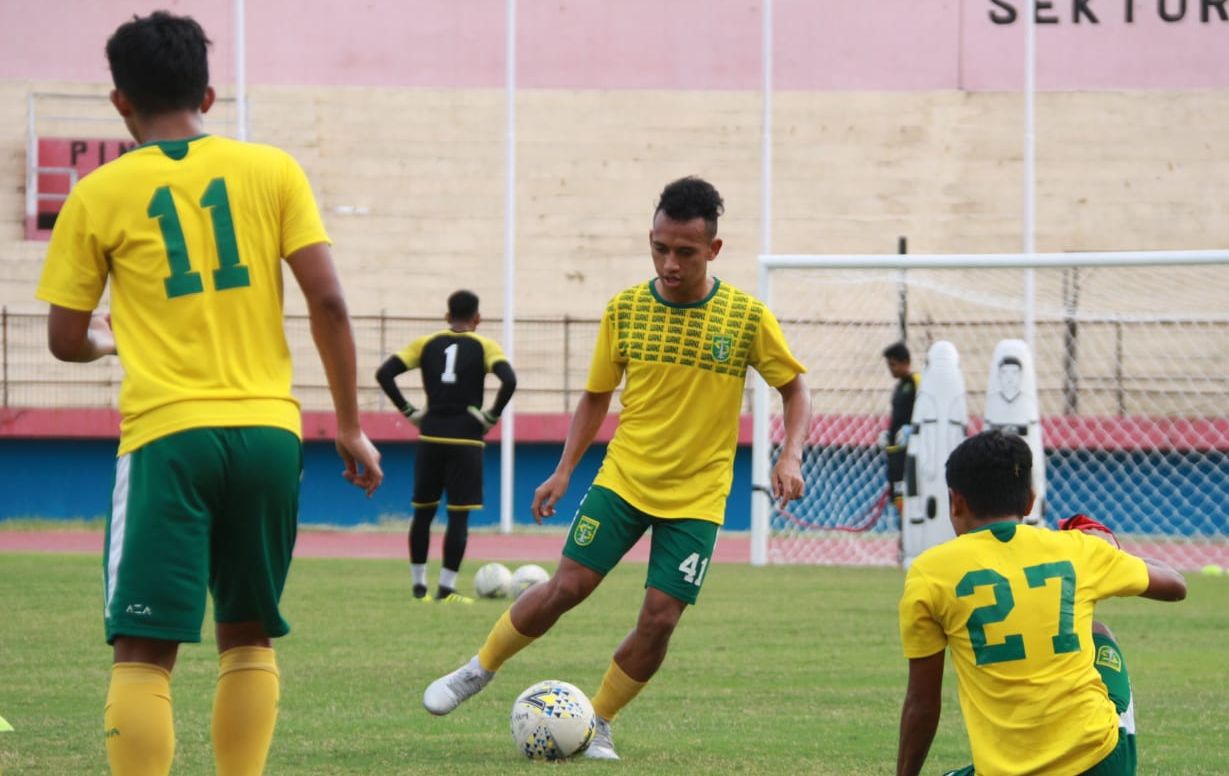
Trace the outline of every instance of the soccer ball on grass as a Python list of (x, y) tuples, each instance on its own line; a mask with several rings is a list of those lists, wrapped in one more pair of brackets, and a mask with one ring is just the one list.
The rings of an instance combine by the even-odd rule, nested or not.
[(492, 562), (486, 564), (479, 568), (475, 574), (474, 581), (475, 593), (482, 598), (506, 598), (510, 593), (513, 580), (512, 572), (503, 564)]
[(517, 599), (523, 592), (536, 583), (547, 581), (550, 577), (549, 573), (539, 565), (533, 564), (527, 564), (519, 567), (512, 575), (510, 594)]
[(525, 690), (514, 702), (510, 717), (512, 736), (519, 750), (529, 759), (551, 761), (562, 760), (582, 752), (589, 746), (595, 732), (595, 716), (591, 703), (585, 694), (572, 684), (556, 680), (548, 680), (533, 685)]

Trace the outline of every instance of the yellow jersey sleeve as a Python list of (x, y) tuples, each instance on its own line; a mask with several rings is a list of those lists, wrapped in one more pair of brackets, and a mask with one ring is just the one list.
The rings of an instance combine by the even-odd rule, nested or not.
[(430, 337), (424, 336), (416, 339), (396, 354), (406, 367), (408, 369), (416, 369), (420, 364), (424, 346)]
[(495, 364), (499, 362), (508, 360), (500, 345), (493, 340), (483, 337), (479, 337), (480, 342), (482, 343), (484, 355), (484, 365), (487, 372), (490, 372)]
[(1100, 538), (1078, 534), (1083, 543), (1085, 552), (1083, 566), (1089, 571), (1080, 578), (1089, 579), (1093, 600), (1099, 600), (1110, 597), (1138, 595), (1147, 589), (1149, 582), (1149, 575), (1146, 564), (1142, 559), (1114, 547)]
[(61, 307), (81, 311), (91, 311), (96, 308), (105, 287), (109, 270), (105, 251), (98, 241), (98, 231), (92, 228), (88, 211), (80, 196), (70, 194), (59, 215), (51, 238), (43, 271), (36, 294), (39, 299)]
[(281, 232), (282, 242), (281, 248), (283, 257), (288, 257), (298, 250), (311, 245), (329, 242), (318, 207), (305, 172), (293, 157), (286, 153), (285, 160)]
[(761, 305), (761, 320), (752, 344), (750, 362), (770, 386), (778, 388), (792, 381), (797, 375), (805, 373), (806, 369), (793, 355), (789, 349), (778, 321), (766, 306)]
[(903, 593), (899, 605), (899, 624), (904, 655), (911, 659), (931, 656), (945, 649), (947, 645), (947, 637), (942, 625), (935, 616), (928, 582), (914, 565), (907, 574)]
[(607, 306), (600, 323), (597, 343), (592, 357), (586, 390), (593, 393), (608, 393), (614, 391), (622, 380), (627, 360), (619, 351), (614, 314), (614, 304)]

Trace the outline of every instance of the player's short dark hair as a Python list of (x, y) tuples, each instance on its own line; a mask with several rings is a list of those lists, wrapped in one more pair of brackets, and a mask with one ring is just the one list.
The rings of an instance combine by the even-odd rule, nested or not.
[(459, 290), (448, 296), (448, 310), (450, 318), (454, 321), (466, 322), (471, 320), (477, 315), (479, 307), (479, 297), (474, 293), (468, 290)]
[(134, 16), (132, 20), (121, 25), (107, 41), (106, 52), (115, 87), (126, 96), (140, 114), (150, 115), (200, 107), (209, 84), (209, 75), (207, 51), (211, 43), (198, 23), (189, 16), (176, 16), (165, 11), (156, 11), (145, 17)]
[(1014, 356), (1005, 356), (999, 363), (999, 367), (1010, 365), (1013, 365), (1022, 368), (1023, 365), (1020, 359)]
[(966, 439), (953, 450), (946, 463), (946, 479), (948, 487), (962, 494), (974, 516), (980, 518), (1023, 516), (1027, 508), (1032, 479), (1031, 472), (1033, 464), (1031, 448), (1020, 436), (989, 429)]
[(705, 221), (709, 238), (716, 237), (718, 219), (724, 212), (724, 201), (712, 184), (696, 176), (688, 176), (669, 183), (661, 193), (654, 214), (663, 213), (673, 221), (685, 222), (699, 217)]
[(897, 342), (890, 345), (883, 350), (882, 354), (885, 359), (902, 362), (911, 362), (911, 354), (904, 342)]

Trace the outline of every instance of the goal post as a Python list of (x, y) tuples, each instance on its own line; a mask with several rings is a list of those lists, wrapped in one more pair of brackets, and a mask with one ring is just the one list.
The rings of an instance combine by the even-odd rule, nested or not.
[(782, 439), (780, 397), (760, 379), (754, 384), (752, 471), (752, 563), (897, 564), (901, 521), (887, 495), (886, 464), (878, 439), (887, 425), (889, 397), (894, 384), (880, 356), (884, 347), (902, 339), (911, 350), (913, 371), (921, 372), (929, 345), (944, 339), (955, 344), (967, 390), (970, 433), (981, 429), (992, 352), (999, 340), (1028, 338), (1035, 365), (1047, 484), (1045, 524), (1075, 512), (1087, 512), (1112, 525), (1126, 546), (1192, 569), (1211, 562), (1229, 566), (1229, 304), (1229, 249), (1033, 254), (766, 255), (759, 259), (759, 294), (779, 320), (794, 353), (806, 366), (814, 413), (802, 465), (807, 495), (784, 508), (772, 503), (767, 487), (770, 465)]

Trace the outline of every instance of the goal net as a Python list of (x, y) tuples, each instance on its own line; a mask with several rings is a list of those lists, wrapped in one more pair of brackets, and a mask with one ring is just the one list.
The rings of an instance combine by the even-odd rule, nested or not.
[(886, 457), (879, 436), (887, 427), (893, 383), (881, 354), (886, 346), (903, 339), (911, 351), (913, 370), (921, 373), (930, 344), (943, 339), (955, 344), (966, 389), (970, 434), (982, 428), (991, 357), (1000, 339), (1024, 339), (1032, 348), (1045, 459), (1045, 525), (1081, 511), (1110, 524), (1127, 549), (1169, 561), (1185, 569), (1229, 562), (1229, 250), (1011, 255), (764, 256), (760, 260), (760, 294), (779, 319), (793, 351), (806, 366), (814, 413), (803, 462), (806, 496), (782, 509), (769, 501), (764, 486), (781, 440), (781, 408), (777, 393), (757, 381), (754, 411), (752, 563), (898, 564), (901, 519), (887, 495)]

